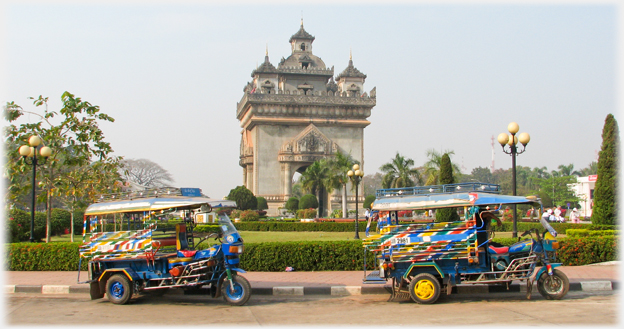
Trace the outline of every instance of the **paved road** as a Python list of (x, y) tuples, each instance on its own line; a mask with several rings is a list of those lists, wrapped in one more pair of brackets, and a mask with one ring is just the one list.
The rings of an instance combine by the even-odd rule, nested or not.
[(442, 297), (437, 304), (421, 305), (406, 301), (388, 301), (388, 295), (365, 295), (340, 297), (322, 296), (253, 296), (245, 306), (239, 307), (228, 306), (221, 299), (175, 294), (168, 294), (162, 297), (138, 299), (127, 305), (115, 305), (103, 299), (93, 301), (83, 294), (50, 295), (34, 294), (9, 294), (5, 304), (5, 319), (9, 325), (159, 325), (197, 325), (226, 326), (341, 325), (409, 326), (500, 325), (510, 326), (553, 325), (618, 325), (619, 300), (617, 291), (585, 292), (569, 292), (563, 300), (557, 301), (544, 300), (537, 292), (528, 301), (522, 293), (508, 293), (477, 295), (455, 295)]

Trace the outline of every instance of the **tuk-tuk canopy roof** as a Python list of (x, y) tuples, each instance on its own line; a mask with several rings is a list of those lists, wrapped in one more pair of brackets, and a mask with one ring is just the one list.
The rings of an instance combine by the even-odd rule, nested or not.
[[(477, 184), (478, 188), (471, 188), (465, 191), (470, 184), (453, 184), (453, 189), (446, 189), (444, 185), (419, 187), (408, 193), (388, 193), (392, 190), (380, 190), (377, 194), (378, 198), (374, 202), (372, 206), (372, 210), (385, 211), (418, 210), (444, 208), (478, 206), (514, 204), (539, 203), (539, 198), (532, 196), (518, 196), (500, 195), (498, 188), (492, 189), (492, 192), (483, 192), (483, 185)], [(461, 190), (461, 186), (465, 188), (463, 192), (444, 192), (434, 193), (428, 191), (434, 191)], [(460, 185), (460, 189), (456, 187)]]
[(181, 209), (198, 208), (205, 204), (213, 208), (231, 208), (236, 207), (236, 202), (228, 200), (218, 200), (202, 197), (169, 196), (167, 197), (156, 197), (142, 198), (96, 203), (89, 206), (85, 211), (85, 215), (96, 215), (131, 212), (154, 211), (176, 208)]

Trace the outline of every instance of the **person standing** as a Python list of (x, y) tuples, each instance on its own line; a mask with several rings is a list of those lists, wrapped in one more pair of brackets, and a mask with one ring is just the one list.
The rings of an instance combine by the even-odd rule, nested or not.
[(576, 208), (573, 208), (572, 212), (570, 214), (569, 218), (572, 223), (580, 223), (580, 218)]
[(564, 218), (561, 215), (562, 211), (561, 210), (561, 206), (557, 206), (554, 211), (555, 220), (562, 223), (564, 222)]

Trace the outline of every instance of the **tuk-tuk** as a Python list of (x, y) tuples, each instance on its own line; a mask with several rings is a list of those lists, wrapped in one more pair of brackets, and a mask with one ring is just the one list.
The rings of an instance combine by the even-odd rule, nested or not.
[[(205, 286), (213, 298), (221, 296), (231, 305), (244, 305), (250, 297), (251, 287), (248, 281), (238, 273), (246, 273), (238, 267), (240, 255), (243, 251), (243, 241), (227, 214), (237, 206), (234, 201), (211, 199), (203, 195), (199, 189), (187, 188), (157, 188), (148, 190), (103, 196), (100, 201), (89, 206), (85, 211), (83, 229), (83, 244), (80, 248), (79, 270), (82, 260), (88, 261), (88, 281), (80, 282), (80, 271), (78, 277), (79, 283), (90, 283), (91, 299), (106, 297), (114, 304), (125, 304), (137, 295), (161, 295), (174, 287), (195, 293)], [(208, 213), (217, 218), (217, 224), (212, 231), (195, 234), (196, 218), (205, 218)], [(197, 245), (208, 239), (216, 239), (216, 243), (206, 249), (196, 250), (195, 238), (199, 238)]]
[[(569, 289), (569, 280), (563, 272), (554, 268), (562, 264), (554, 263), (559, 245), (555, 239), (557, 232), (544, 220), (540, 221), (544, 231), (533, 228), (523, 233), (520, 237), (531, 236), (509, 247), (498, 245), (492, 241), (493, 233), (491, 225), (502, 224), (497, 216), (502, 206), (531, 204), (538, 209), (542, 208), (540, 200), (535, 197), (500, 195), (500, 185), (479, 183), (462, 183), (441, 185), (377, 190), (372, 209), (379, 212), (378, 232), (364, 239), (365, 252), (375, 252), (378, 270), (367, 275), (364, 263), (365, 278), (363, 283), (381, 283), (391, 279), (393, 299), (398, 294), (407, 294), (416, 302), (424, 304), (435, 303), (443, 290), (449, 295), (457, 285), (508, 285), (514, 280), (527, 282), (527, 298), (530, 298), (533, 284), (536, 280), (538, 291), (547, 299), (562, 299)], [(398, 211), (416, 211), (442, 208), (463, 209), (463, 217), (460, 221), (442, 222), (433, 221), (405, 224), (399, 223)]]

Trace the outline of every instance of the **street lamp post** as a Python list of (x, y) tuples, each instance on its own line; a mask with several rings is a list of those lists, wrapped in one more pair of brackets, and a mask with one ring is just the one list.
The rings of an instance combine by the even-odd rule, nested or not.
[[(528, 133), (524, 132), (515, 137), (519, 130), (518, 123), (513, 122), (508, 125), (508, 130), (511, 135), (510, 136), (505, 133), (499, 134), (497, 139), (503, 149), (503, 152), (512, 156), (512, 184), (513, 196), (516, 196), (516, 155), (523, 153), (526, 149), (526, 145), (530, 142), (530, 137)], [(513, 228), (512, 237), (517, 237), (517, 215), (516, 204), (513, 204)], [(518, 141), (523, 145), (522, 150), (518, 151), (517, 146)], [(509, 152), (504, 146), (509, 145)]]
[(347, 173), (348, 177), (351, 179), (355, 186), (355, 239), (359, 239), (358, 213), (358, 186), (361, 180), (364, 175), (363, 171), (360, 168), (358, 164), (353, 164), (353, 170), (349, 170)]
[(41, 164), (37, 154), (37, 150), (42, 141), (40, 137), (34, 135), (29, 138), (29, 145), (23, 145), (18, 149), (19, 153), (27, 164), (33, 166), (32, 187), (31, 219), (30, 230), (30, 242), (34, 242), (34, 222), (35, 214), (36, 188), (36, 169), (37, 165), (44, 164), (49, 156), (52, 154), (52, 150), (46, 146), (42, 146), (39, 150), (40, 157), (42, 157)]

